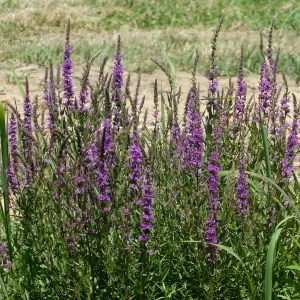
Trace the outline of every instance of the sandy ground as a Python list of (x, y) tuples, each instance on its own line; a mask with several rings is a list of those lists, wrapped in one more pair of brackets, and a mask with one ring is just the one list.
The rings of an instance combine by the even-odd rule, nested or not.
[[(150, 114), (153, 110), (153, 90), (155, 78), (158, 80), (159, 87), (164, 91), (169, 90), (169, 87), (167, 78), (163, 72), (158, 70), (151, 74), (141, 74), (141, 78), (140, 99), (145, 94), (145, 103), (144, 108), (148, 108)], [(43, 100), (41, 99), (43, 92), (43, 87), (44, 69), (36, 65), (26, 65), (15, 70), (16, 74), (19, 76), (29, 75), (29, 84), (32, 97), (39, 96), (41, 105), (43, 105)], [(7, 71), (0, 71), (0, 101), (6, 101), (12, 104), (16, 102), (20, 110), (22, 110), (23, 99), (20, 95), (18, 88), (13, 82), (12, 73)], [(181, 102), (179, 110), (182, 113), (183, 106), (189, 89), (191, 85), (191, 74), (187, 72), (177, 72), (176, 77), (176, 86), (181, 88)], [(246, 76), (248, 88), (248, 96), (257, 95), (257, 88), (259, 80), (259, 76), (257, 75)], [(206, 77), (198, 75), (197, 78), (197, 82), (200, 83), (200, 88), (201, 96), (205, 97), (207, 94), (208, 81)], [(290, 91), (296, 95), (299, 102), (300, 100), (300, 87), (293, 79), (288, 79)], [(98, 65), (91, 68), (90, 77), (90, 82), (92, 83), (96, 81), (99, 69)], [(135, 86), (138, 78), (138, 74), (132, 72), (131, 77), (131, 93), (135, 94)], [(74, 71), (74, 77), (80, 78), (84, 66), (75, 66)], [(228, 78), (219, 78), (221, 87), (226, 89), (228, 85)], [(79, 81), (74, 79), (75, 81), (75, 89), (79, 94)], [(277, 77), (280, 85), (282, 85), (282, 78), (280, 74)], [(7, 74), (10, 74), (10, 83), (7, 79)], [(233, 78), (233, 82), (235, 85), (235, 78)], [(125, 79), (127, 75), (125, 71)]]

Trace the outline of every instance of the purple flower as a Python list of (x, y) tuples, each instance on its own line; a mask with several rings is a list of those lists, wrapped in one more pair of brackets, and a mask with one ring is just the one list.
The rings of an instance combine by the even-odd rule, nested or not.
[(299, 130), (299, 126), (295, 120), (289, 134), (285, 151), (285, 156), (281, 163), (282, 182), (285, 184), (291, 177), (292, 176), (294, 160), (296, 155), (296, 150), (299, 146), (299, 139), (298, 134)]
[(72, 77), (73, 69), (72, 71), (73, 64), (71, 59), (70, 58), (72, 51), (71, 47), (69, 44), (70, 25), (70, 21), (67, 26), (67, 35), (66, 42), (64, 50), (64, 54), (63, 58), (64, 62), (62, 67), (63, 85), (64, 92), (63, 97), (67, 100), (64, 104), (68, 109), (73, 110), (75, 109), (75, 106), (73, 98), (74, 96), (74, 86), (72, 81)]
[(235, 137), (238, 128), (244, 121), (245, 106), (246, 96), (247, 87), (246, 82), (244, 78), (243, 71), (243, 50), (241, 56), (241, 61), (239, 71), (237, 78), (237, 92), (235, 100), (234, 112), (233, 115), (233, 137)]
[(204, 131), (202, 127), (202, 117), (199, 108), (196, 103), (195, 96), (193, 91), (191, 91), (188, 105), (187, 118), (187, 123), (185, 128), (184, 151), (183, 158), (184, 160), (183, 169), (190, 168), (197, 177), (199, 174), (199, 170), (201, 170), (203, 165), (204, 138)]
[(246, 171), (245, 167), (246, 163), (244, 158), (242, 158), (239, 163), (238, 170), (239, 168), (239, 176), (237, 182), (237, 193), (238, 197), (237, 202), (238, 208), (238, 212), (241, 216), (241, 220), (245, 220), (245, 215), (248, 211), (247, 206), (248, 208), (248, 197), (249, 199), (248, 193), (248, 189), (247, 176), (245, 172)]
[(11, 261), (8, 260), (9, 257), (7, 253), (8, 252), (8, 248), (6, 243), (4, 242), (3, 241), (0, 247), (0, 262), (2, 267), (6, 269), (11, 269), (13, 265)]
[(211, 68), (208, 76), (208, 80), (210, 80), (209, 86), (208, 87), (209, 95), (207, 103), (207, 105), (212, 105), (215, 110), (217, 111), (221, 108), (220, 107), (219, 103), (215, 100), (218, 87), (219, 87), (219, 82), (217, 78), (215, 78), (218, 73), (218, 69), (214, 68)]
[(219, 170), (218, 161), (220, 159), (220, 155), (216, 153), (212, 153), (209, 159), (208, 172), (210, 175), (208, 179), (209, 203), (209, 215), (206, 222), (206, 242), (208, 243), (207, 247), (208, 255), (208, 260), (213, 262), (214, 258), (214, 254), (216, 251), (216, 246), (210, 245), (211, 243), (216, 244), (217, 242), (217, 222), (216, 215), (219, 214), (219, 208), (220, 204), (219, 197), (219, 190), (218, 183), (219, 185), (218, 174)]
[(26, 79), (26, 88), (24, 104), (24, 111), (23, 130), (25, 131), (23, 137), (23, 153), (27, 161), (27, 167), (25, 181), (25, 187), (27, 187), (29, 183), (33, 181), (32, 167), (33, 161), (32, 162), (33, 148), (33, 144), (31, 136), (32, 134), (32, 106), (30, 98), (28, 82), (27, 77)]
[(273, 104), (273, 97), (277, 91), (277, 84), (275, 80), (276, 76), (276, 62), (272, 58), (272, 54), (271, 49), (268, 49), (264, 60), (262, 65), (261, 72), (261, 77), (258, 89), (259, 89), (259, 106), (255, 113), (256, 118), (264, 118), (262, 119), (268, 118), (275, 113), (275, 108)]
[(141, 220), (141, 227), (142, 235), (139, 236), (138, 240), (141, 242), (146, 242), (151, 240), (150, 236), (149, 236), (152, 229), (152, 225), (153, 217), (152, 213), (153, 203), (153, 199), (154, 195), (152, 185), (152, 174), (149, 168), (145, 168), (145, 175), (144, 179), (142, 192), (143, 206), (143, 210)]
[(121, 100), (121, 90), (123, 83), (123, 72), (124, 74), (122, 62), (121, 47), (121, 40), (119, 35), (118, 37), (116, 53), (116, 54), (114, 58), (113, 78), (112, 90), (113, 94), (113, 99), (118, 108), (119, 106), (120, 108)]
[(81, 91), (79, 97), (79, 111), (82, 113), (87, 111), (87, 105), (89, 93), (88, 92), (88, 79), (90, 68), (88, 64), (84, 72), (82, 79), (81, 87)]
[[(32, 106), (31, 102), (30, 97), (28, 86), (28, 81), (26, 81), (26, 89), (24, 105), (24, 113), (23, 128), (27, 133), (32, 134)], [(29, 152), (33, 151), (32, 150), (32, 142), (31, 138), (27, 135), (25, 134), (23, 138), (24, 144), (24, 154), (27, 156)]]
[(104, 151), (105, 158), (108, 164), (108, 165), (112, 165), (115, 161), (116, 160), (116, 156), (115, 152), (116, 150), (116, 146), (113, 139), (114, 139), (114, 130), (112, 125), (111, 120), (107, 119), (103, 122), (103, 127), (105, 131)]
[(133, 132), (131, 136), (130, 157), (130, 183), (131, 181), (130, 188), (133, 190), (137, 190), (140, 182), (142, 178), (142, 153), (141, 148), (139, 144), (139, 133), (137, 132)]
[(9, 166), (7, 172), (9, 187), (11, 190), (18, 189), (20, 186), (16, 173), (21, 165), (19, 162), (18, 155), (18, 144), (17, 137), (18, 131), (17, 120), (14, 114), (12, 114), (10, 120), (8, 127), (8, 137), (10, 153), (10, 157)]
[(97, 145), (97, 149), (98, 155), (96, 164), (97, 166), (95, 172), (97, 176), (97, 186), (99, 187), (100, 193), (97, 197), (97, 200), (100, 202), (103, 209), (103, 212), (108, 212), (109, 210), (109, 206), (108, 206), (111, 200), (110, 194), (109, 173), (109, 166), (105, 150), (105, 145), (107, 144), (106, 137), (106, 131), (104, 126), (103, 132), (101, 137), (100, 132), (102, 131), (98, 130)]
[(178, 161), (181, 157), (182, 147), (182, 138), (180, 128), (178, 125), (173, 125), (171, 129), (171, 139), (170, 139), (172, 147), (175, 151)]

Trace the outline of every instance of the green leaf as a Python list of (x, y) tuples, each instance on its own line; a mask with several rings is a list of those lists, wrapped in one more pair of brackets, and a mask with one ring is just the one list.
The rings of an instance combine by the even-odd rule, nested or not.
[[(266, 167), (266, 173), (268, 178), (271, 179), (271, 171), (270, 156), (269, 149), (268, 136), (267, 131), (262, 122), (263, 121), (260, 121), (260, 125), (262, 136), (264, 152), (264, 156)], [(269, 190), (268, 195), (269, 203), (270, 205), (271, 199), (271, 194)]]
[(12, 258), (11, 236), (10, 223), (9, 205), (8, 192), (8, 180), (7, 176), (8, 162), (8, 138), (6, 128), (5, 116), (5, 112), (4, 107), (2, 102), (0, 102), (0, 123), (1, 145), (2, 172), (2, 176), (1, 179), (2, 185), (2, 189), (4, 201), (4, 210), (1, 203), (1, 213), (5, 228), (6, 237), (8, 244), (9, 252), (11, 260)]
[(16, 74), (14, 70), (13, 72), (13, 76), (16, 83), (18, 87), (19, 91), (23, 98), (25, 97), (25, 93), (22, 85), (20, 82), (19, 78)]
[(279, 223), (276, 227), (275, 231), (272, 236), (271, 240), (267, 253), (266, 265), (265, 276), (265, 300), (272, 300), (272, 287), (273, 267), (275, 260), (276, 252), (276, 248), (279, 237), (280, 234), (282, 230), (281, 226), (290, 219), (294, 217), (295, 216), (289, 216)]
[(164, 49), (162, 47), (162, 51), (164, 56), (168, 63), (171, 70), (172, 79), (173, 83), (173, 91), (175, 91), (176, 85), (176, 69), (174, 65)]
[(163, 136), (165, 140), (166, 129), (166, 125), (165, 110), (165, 101), (163, 96), (162, 87), (161, 88), (161, 116), (162, 130)]
[(265, 300), (272, 300), (272, 288), (273, 288), (272, 284), (273, 270), (273, 266), (275, 261), (276, 251), (276, 247), (279, 236), (282, 230), (282, 228), (277, 228), (272, 236), (270, 244), (268, 249), (266, 262), (265, 279)]
[[(296, 221), (300, 222), (300, 213), (298, 208), (295, 204), (293, 200), (288, 196), (286, 192), (282, 189), (272, 180), (268, 178), (267, 177), (257, 173), (251, 172), (246, 171), (246, 174), (248, 174), (254, 177), (255, 177), (259, 178), (269, 183), (275, 187), (282, 195), (285, 199), (289, 201), (290, 205), (292, 206), (295, 211), (297, 215), (298, 220)], [(278, 201), (278, 202), (282, 207), (282, 203)]]
[(1, 274), (0, 273), (0, 277), (1, 291), (2, 289), (5, 296), (5, 298), (9, 300), (9, 297), (7, 292), (6, 289), (5, 285), (2, 278)]
[(299, 271), (300, 273), (300, 265), (296, 264), (298, 265), (293, 265), (285, 267), (286, 269), (295, 270)]

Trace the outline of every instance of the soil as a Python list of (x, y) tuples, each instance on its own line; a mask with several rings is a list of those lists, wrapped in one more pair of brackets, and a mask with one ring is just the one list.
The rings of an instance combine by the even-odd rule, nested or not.
[[(158, 80), (159, 89), (163, 91), (168, 91), (169, 87), (168, 80), (165, 74), (161, 70), (157, 70), (151, 74), (141, 74), (140, 100), (144, 94), (145, 96), (145, 101), (144, 108), (148, 108), (150, 114), (153, 110), (153, 90), (155, 78)], [(32, 100), (36, 95), (39, 97), (41, 105), (44, 105), (42, 98), (43, 88), (44, 68), (32, 64), (32, 65), (23, 66), (15, 70), (16, 74), (22, 78), (25, 74), (29, 74), (29, 83)], [(22, 111), (22, 106), (23, 100), (18, 89), (17, 85), (14, 84), (11, 72), (4, 71), (0, 71), (0, 100), (13, 104), (16, 102), (19, 110)], [(177, 72), (176, 77), (176, 86), (181, 88), (181, 102), (179, 108), (179, 113), (182, 113), (185, 100), (189, 89), (191, 85), (191, 74), (187, 72)], [(260, 77), (257, 75), (246, 76), (248, 88), (248, 97), (254, 94), (257, 99), (257, 88)], [(206, 77), (198, 75), (196, 77), (197, 81), (200, 85), (200, 90), (201, 96), (205, 97), (207, 94), (208, 81)], [(300, 87), (293, 79), (288, 79), (289, 87), (290, 91), (296, 95), (299, 102), (300, 100)], [(135, 92), (135, 86), (137, 81), (138, 75), (137, 73), (131, 73), (131, 81), (130, 88), (133, 95)], [(99, 67), (91, 67), (90, 78), (90, 82), (92, 83), (96, 81)], [(78, 66), (74, 68), (74, 78), (80, 78), (83, 70), (83, 66)], [(221, 88), (227, 89), (228, 84), (228, 78), (219, 78)], [(77, 93), (79, 93), (79, 81), (75, 79), (75, 91), (77, 85)], [(280, 86), (282, 86), (283, 81), (281, 76), (278, 74), (278, 81)], [(11, 74), (8, 81), (7, 74)], [(126, 78), (128, 74), (125, 72), (124, 77)], [(235, 85), (235, 78), (233, 78), (233, 82)], [(23, 85), (25, 79), (23, 77)]]

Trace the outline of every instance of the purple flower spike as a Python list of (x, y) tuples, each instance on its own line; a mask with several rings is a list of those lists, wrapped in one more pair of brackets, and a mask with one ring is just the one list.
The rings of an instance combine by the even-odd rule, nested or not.
[(195, 99), (195, 95), (192, 90), (190, 94), (190, 99), (188, 104), (187, 119), (187, 124), (185, 129), (184, 152), (183, 156), (184, 160), (183, 169), (186, 171), (187, 167), (191, 169), (195, 175), (199, 176), (199, 170), (202, 170), (203, 162), (204, 140), (204, 130), (202, 127), (202, 117), (200, 111), (198, 107)]
[(7, 172), (8, 180), (9, 184), (9, 188), (12, 190), (18, 189), (20, 187), (19, 182), (17, 178), (16, 173), (20, 166), (19, 160), (18, 157), (18, 148), (17, 135), (18, 131), (17, 120), (14, 114), (12, 114), (10, 120), (8, 127), (8, 136), (10, 153), (10, 157), (9, 166)]
[(288, 139), (285, 151), (285, 156), (281, 163), (282, 181), (284, 185), (292, 176), (294, 161), (296, 155), (296, 151), (299, 146), (299, 136), (298, 136), (300, 128), (299, 123), (298, 125), (296, 121), (294, 121), (288, 137)]
[(74, 86), (72, 81), (73, 65), (72, 61), (70, 58), (72, 51), (71, 47), (69, 43), (70, 31), (70, 20), (67, 25), (66, 44), (65, 43), (64, 53), (64, 57), (63, 55), (64, 62), (62, 67), (63, 85), (64, 92), (63, 97), (67, 100), (64, 104), (68, 109), (73, 110), (75, 109), (75, 106), (73, 98), (74, 96)]
[(238, 212), (240, 215), (242, 221), (246, 220), (245, 219), (245, 214), (248, 213), (248, 197), (249, 199), (248, 193), (248, 189), (247, 176), (245, 172), (246, 170), (245, 165), (246, 167), (246, 162), (244, 158), (243, 157), (240, 161), (238, 168), (239, 170), (239, 176), (237, 182), (237, 193), (238, 197), (237, 202), (238, 208)]
[(122, 100), (121, 95), (121, 90), (123, 83), (123, 74), (124, 72), (122, 63), (121, 46), (121, 39), (119, 35), (118, 37), (117, 46), (116, 50), (116, 54), (114, 59), (113, 78), (112, 93), (113, 91), (113, 99), (118, 108), (120, 106)]
[(212, 153), (209, 160), (208, 171), (210, 175), (208, 179), (209, 203), (209, 215), (206, 222), (206, 241), (208, 244), (207, 248), (208, 254), (208, 260), (213, 262), (214, 258), (214, 254), (216, 251), (216, 247), (209, 244), (211, 243), (216, 244), (217, 242), (217, 222), (216, 215), (219, 214), (219, 208), (220, 204), (219, 197), (219, 188), (218, 186), (219, 182), (218, 177), (219, 167), (218, 162), (220, 158), (220, 155), (216, 153)]
[(238, 129), (238, 128), (244, 121), (245, 115), (244, 117), (245, 110), (245, 106), (247, 87), (246, 81), (245, 81), (243, 73), (243, 63), (244, 59), (243, 54), (243, 49), (242, 47), (239, 71), (237, 78), (237, 94), (236, 94), (234, 110), (233, 117), (233, 137), (234, 139), (237, 133)]
[(141, 219), (141, 227), (142, 235), (139, 236), (138, 240), (141, 242), (147, 242), (151, 240), (150, 236), (149, 236), (152, 229), (152, 225), (153, 217), (152, 213), (153, 205), (153, 199), (154, 195), (152, 185), (152, 174), (149, 168), (146, 168), (145, 172), (145, 176), (144, 178), (142, 194), (143, 202), (143, 211)]
[(0, 263), (3, 268), (7, 269), (11, 269), (13, 265), (13, 264), (9, 259), (8, 261), (9, 257), (7, 253), (8, 251), (7, 243), (3, 242), (2, 243), (0, 246)]
[(33, 181), (32, 166), (33, 144), (31, 136), (32, 134), (32, 104), (30, 98), (28, 80), (26, 77), (26, 88), (24, 104), (24, 113), (23, 128), (24, 132), (23, 141), (23, 154), (27, 161), (27, 168), (25, 182), (25, 186), (27, 187), (29, 183)]
[(87, 104), (89, 95), (88, 90), (88, 80), (90, 69), (90, 62), (88, 62), (85, 70), (82, 77), (81, 90), (79, 98), (79, 111), (82, 113), (87, 111)]
[(131, 141), (132, 139), (130, 150), (130, 181), (131, 183), (130, 188), (133, 190), (137, 190), (140, 182), (142, 178), (142, 152), (139, 143), (139, 133), (137, 132), (133, 132), (131, 136)]

